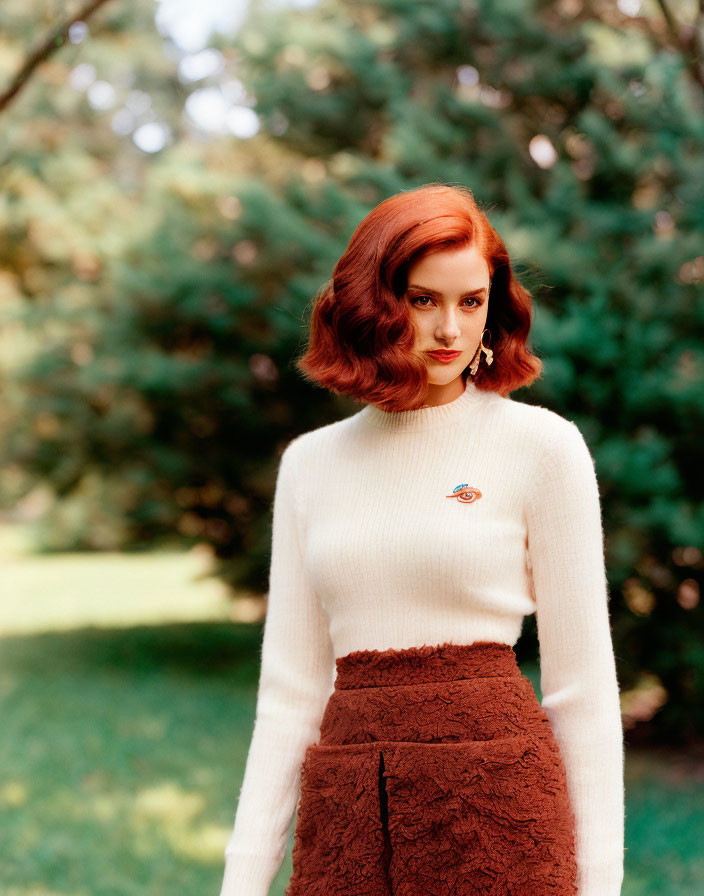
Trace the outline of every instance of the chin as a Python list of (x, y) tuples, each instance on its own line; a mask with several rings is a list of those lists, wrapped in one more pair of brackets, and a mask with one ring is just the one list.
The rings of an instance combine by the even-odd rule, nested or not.
[(427, 381), (429, 385), (440, 386), (445, 386), (450, 384), (461, 378), (464, 379), (463, 375), (466, 366), (454, 372), (449, 370), (442, 376), (442, 372), (434, 372), (428, 375)]

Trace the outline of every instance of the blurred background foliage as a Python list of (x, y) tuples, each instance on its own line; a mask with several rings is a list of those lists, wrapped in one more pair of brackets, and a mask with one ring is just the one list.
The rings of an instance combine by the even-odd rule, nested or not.
[[(38, 551), (147, 551), (159, 546), (207, 545), (215, 574), (233, 589), (267, 590), (271, 502), (280, 453), (294, 435), (359, 410), (359, 406), (306, 382), (293, 366), (304, 347), (311, 303), (364, 214), (390, 194), (430, 182), (467, 184), (506, 243), (520, 277), (536, 300), (533, 348), (544, 361), (544, 378), (513, 397), (550, 407), (579, 424), (594, 456), (602, 494), (614, 637), (628, 742), (694, 743), (704, 733), (704, 649), (701, 590), (704, 568), (704, 480), (700, 474), (703, 423), (704, 135), (701, 35), (696, 3), (557, 0), (435, 0), (431, 2), (324, 0), (318, 4), (252, 3), (235, 36), (215, 33), (204, 51), (187, 53), (155, 26), (153, 0), (112, 1), (71, 30), (1, 113), (0, 162), (0, 387), (0, 505), (9, 516), (33, 515)], [(4, 0), (0, 20), (0, 84), (7, 85), (41, 35), (71, 13), (70, 3)], [(525, 657), (537, 653), (534, 619), (519, 644)]]

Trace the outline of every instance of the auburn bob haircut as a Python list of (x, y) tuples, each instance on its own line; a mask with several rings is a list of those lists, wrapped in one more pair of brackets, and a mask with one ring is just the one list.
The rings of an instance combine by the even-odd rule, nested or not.
[[(372, 209), (356, 228), (345, 251), (334, 268), (332, 277), (314, 297), (308, 346), (296, 365), (306, 378), (330, 390), (389, 411), (415, 410), (427, 399), (427, 371), (425, 358), (414, 350), (415, 329), (404, 297), (410, 266), (433, 251), (475, 245), (486, 259), (491, 279), (486, 326), (492, 337), (484, 342), (494, 351), (493, 364), (488, 368), (483, 354), (474, 380), (478, 388), (497, 391), (503, 396), (539, 377), (543, 364), (526, 346), (533, 310), (531, 294), (515, 279), (505, 245), (475, 201), (472, 192), (464, 186), (430, 184), (391, 196)], [(463, 379), (470, 375), (468, 365), (462, 373)]]

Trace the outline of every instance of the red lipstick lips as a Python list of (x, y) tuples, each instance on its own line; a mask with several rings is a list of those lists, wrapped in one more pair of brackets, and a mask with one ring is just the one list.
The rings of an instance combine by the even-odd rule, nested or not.
[(457, 358), (462, 353), (459, 351), (436, 350), (427, 352), (433, 359), (444, 363), (448, 363)]

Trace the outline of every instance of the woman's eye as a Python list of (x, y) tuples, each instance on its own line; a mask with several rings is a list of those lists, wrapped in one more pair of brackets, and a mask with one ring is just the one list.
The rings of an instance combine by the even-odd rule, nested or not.
[[(428, 296), (416, 296), (411, 298), (411, 302), (412, 304), (420, 302), (424, 300), (432, 301), (432, 298)], [(469, 307), (475, 307), (482, 303), (474, 297), (470, 297), (464, 300), (466, 302), (474, 302), (475, 306), (469, 305)], [(428, 304), (420, 304), (420, 307), (428, 307)]]

